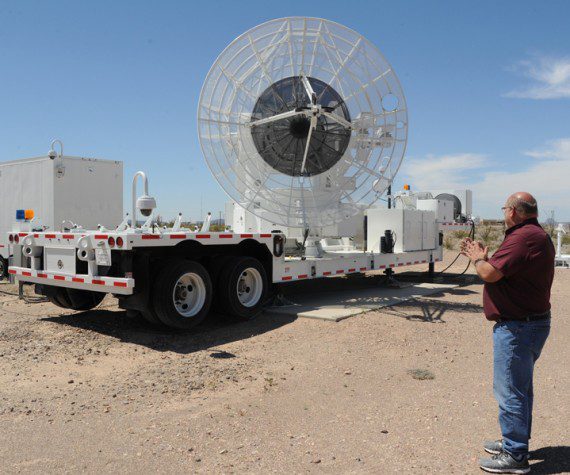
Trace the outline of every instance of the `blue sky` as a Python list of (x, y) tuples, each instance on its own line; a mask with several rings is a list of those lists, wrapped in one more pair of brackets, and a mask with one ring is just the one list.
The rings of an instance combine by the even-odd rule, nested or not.
[(202, 82), (218, 54), (238, 35), (266, 20), (288, 16), (315, 16), (333, 20), (352, 28), (378, 46), (400, 78), (409, 107), (409, 141), (405, 160), (394, 186), (398, 188), (408, 181), (416, 189), (468, 186), (474, 190), (474, 212), (484, 217), (498, 217), (507, 194), (522, 188), (536, 194), (544, 218), (554, 209), (558, 220), (570, 220), (570, 1), (452, 1), (448, 2), (404, 1), (301, 2), (239, 1), (178, 2), (166, 1), (102, 1), (0, 2), (0, 161), (46, 154), (52, 137), (64, 140), (66, 154), (121, 160), (125, 163), (125, 197), (130, 191), (130, 178), (137, 169), (146, 170), (162, 216), (173, 216), (180, 210), (187, 218), (198, 219), (201, 209), (218, 213), (227, 199), (204, 164), (196, 132), (196, 109)]

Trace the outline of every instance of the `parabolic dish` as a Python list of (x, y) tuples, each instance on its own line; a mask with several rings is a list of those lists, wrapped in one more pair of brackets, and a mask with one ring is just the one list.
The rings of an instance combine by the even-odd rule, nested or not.
[(207, 163), (217, 181), (232, 199), (257, 216), (279, 225), (311, 229), (337, 223), (358, 213), (372, 204), (384, 193), (398, 171), (406, 148), (408, 123), (405, 99), (396, 74), (378, 49), (358, 33), (337, 23), (321, 19), (292, 17), (270, 21), (255, 27), (238, 37), (219, 56), (206, 77), (200, 97), (198, 112), (199, 139)]

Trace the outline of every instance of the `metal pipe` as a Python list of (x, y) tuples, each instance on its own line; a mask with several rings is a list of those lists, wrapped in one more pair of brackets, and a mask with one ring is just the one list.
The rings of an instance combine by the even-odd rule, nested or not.
[(565, 230), (563, 225), (559, 222), (557, 229), (556, 227), (557, 235), (557, 241), (556, 258), (560, 258), (562, 253), (562, 246), (563, 234), (565, 234)]
[[(64, 150), (62, 141), (58, 139), (54, 139), (51, 143), (50, 148), (48, 155), (51, 159), (55, 160), (57, 157), (59, 163), (56, 163), (56, 169), (58, 172), (58, 177), (63, 176), (64, 169), (63, 162), (63, 156)], [(60, 145), (60, 152), (58, 155), (54, 148), (56, 143)]]
[(143, 171), (139, 171), (134, 174), (132, 185), (132, 221), (131, 226), (134, 230), (136, 227), (136, 203), (137, 197), (136, 195), (137, 179), (139, 176), (143, 178), (144, 188), (144, 194), (148, 196), (148, 180), (146, 175)]
[(60, 147), (60, 152), (59, 157), (62, 157), (63, 155), (63, 144), (61, 140), (57, 139), (56, 139), (51, 142), (51, 147), (50, 145), (51, 150), (54, 150), (54, 145), (57, 143), (59, 143)]

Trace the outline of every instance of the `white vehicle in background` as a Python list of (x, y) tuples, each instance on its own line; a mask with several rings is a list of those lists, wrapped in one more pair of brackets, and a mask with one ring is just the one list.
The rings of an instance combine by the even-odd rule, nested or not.
[[(213, 65), (203, 86), (198, 109), (199, 137), (206, 162), (220, 185), (235, 203), (230, 208), (232, 230), (211, 233), (208, 218), (200, 230), (183, 230), (181, 214), (171, 229), (158, 228), (153, 217), (157, 202), (149, 195), (146, 175), (138, 171), (133, 180), (133, 213), (113, 229), (73, 228), (63, 232), (30, 230), (9, 234), (13, 256), (9, 272), (20, 281), (36, 283), (36, 291), (61, 307), (82, 310), (95, 307), (107, 292), (118, 296), (120, 308), (139, 313), (148, 321), (186, 330), (202, 322), (213, 306), (234, 319), (247, 320), (261, 312), (271, 289), (285, 283), (390, 269), (424, 263), (433, 272), (434, 263), (442, 260), (443, 229), (471, 230), (471, 191), (435, 194), (406, 191), (394, 196), (396, 208), (385, 209), (373, 205), (388, 191), (403, 159), (407, 140), (407, 111), (404, 96), (394, 71), (374, 45), (354, 31), (327, 20), (308, 18), (286, 18), (267, 22), (245, 33), (228, 46)], [(136, 186), (139, 177), (143, 178), (145, 193), (137, 199)], [(142, 226), (137, 226), (137, 211), (147, 219)], [(353, 238), (362, 235), (360, 246)]]
[[(0, 162), (0, 278), (7, 276), (9, 253), (9, 232), (17, 230), (20, 223), (26, 220), (24, 210), (28, 210), (27, 222), (23, 227), (30, 230), (54, 232), (73, 227), (74, 223), (79, 223), (87, 228), (93, 229), (100, 225), (114, 229), (123, 218), (123, 162), (62, 155), (63, 149), (57, 154), (54, 149), (56, 143), (52, 143), (52, 148), (46, 156), (4, 162)], [(20, 222), (16, 219), (20, 209)]]

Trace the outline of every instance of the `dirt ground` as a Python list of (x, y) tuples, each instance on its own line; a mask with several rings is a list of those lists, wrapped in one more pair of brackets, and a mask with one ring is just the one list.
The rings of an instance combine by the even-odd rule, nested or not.
[[(471, 276), (454, 290), (372, 312), (335, 323), (266, 315), (248, 323), (230, 324), (213, 320), (191, 334), (180, 334), (156, 329), (126, 316), (109, 296), (97, 310), (74, 314), (45, 303), (28, 304), (15, 299), (15, 286), (0, 285), (0, 473), (307, 473), (479, 473), (477, 462), (483, 440), (500, 436), (492, 390), (492, 325), (481, 316), (481, 284)], [(534, 474), (570, 473), (570, 384), (569, 359), (570, 321), (566, 307), (570, 299), (570, 270), (557, 270), (553, 290), (553, 330), (537, 367), (535, 381), (535, 409), (531, 461)], [(463, 257), (451, 271), (461, 271), (465, 264)], [(413, 379), (419, 372), (434, 379)]]

